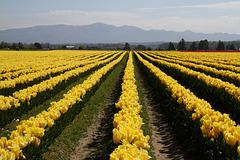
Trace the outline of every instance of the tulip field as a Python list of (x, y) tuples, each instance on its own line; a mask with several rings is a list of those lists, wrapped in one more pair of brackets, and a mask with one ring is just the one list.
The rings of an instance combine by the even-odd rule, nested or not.
[[(111, 123), (106, 125), (112, 125), (111, 136), (111, 150), (107, 156), (109, 160), (128, 159), (157, 159), (152, 151), (151, 136), (143, 128), (143, 123), (149, 120), (141, 115), (147, 111), (142, 103), (143, 99), (139, 96), (141, 88), (138, 74), (144, 77), (144, 83), (151, 87), (152, 98), (160, 107), (155, 109), (163, 113), (177, 138), (182, 145), (183, 154), (189, 159), (240, 159), (240, 56), (238, 52), (191, 52), (169, 51), (124, 51), (64, 50), (42, 51), (7, 51), (1, 50), (0, 55), (0, 155), (0, 160), (27, 159), (43, 159), (47, 148), (57, 141), (58, 137), (64, 134), (64, 130), (75, 120), (77, 116), (84, 112), (83, 108), (91, 108), (87, 104), (100, 88), (106, 83), (110, 85), (112, 83), (107, 81), (114, 72), (120, 70), (115, 74), (121, 77), (121, 88), (117, 89), (119, 93), (118, 100), (113, 102), (115, 108), (112, 114)], [(79, 131), (72, 131), (76, 134), (80, 132), (84, 135), (85, 131), (79, 128)], [(89, 117), (84, 113), (82, 120)], [(112, 89), (102, 87), (108, 92)], [(60, 98), (54, 98), (57, 94)], [(78, 141), (80, 137), (73, 140)]]

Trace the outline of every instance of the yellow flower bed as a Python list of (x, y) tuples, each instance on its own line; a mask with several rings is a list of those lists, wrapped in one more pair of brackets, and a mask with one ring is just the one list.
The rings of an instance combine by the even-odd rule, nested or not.
[(9, 160), (14, 159), (19, 159), (21, 155), (24, 159), (25, 158), (22, 152), (23, 148), (33, 143), (36, 147), (41, 143), (39, 138), (44, 136), (45, 131), (47, 131), (53, 126), (55, 121), (60, 118), (60, 116), (68, 111), (68, 109), (78, 102), (82, 101), (81, 98), (83, 98), (87, 91), (89, 91), (101, 78), (104, 75), (118, 63), (121, 61), (125, 53), (122, 53), (119, 58), (109, 63), (94, 73), (86, 79), (83, 83), (78, 85), (74, 87), (69, 91), (65, 94), (64, 94), (62, 99), (57, 102), (51, 102), (50, 106), (47, 110), (40, 113), (35, 117), (31, 117), (27, 120), (21, 121), (19, 125), (15, 128), (18, 128), (12, 132), (9, 139), (4, 138), (6, 137), (1, 137), (0, 142), (0, 158)]
[(181, 104), (183, 103), (186, 107), (187, 112), (188, 111), (193, 111), (192, 116), (192, 120), (200, 119), (201, 124), (201, 128), (203, 136), (211, 138), (212, 142), (214, 139), (218, 138), (219, 134), (222, 133), (224, 137), (226, 144), (233, 146), (238, 142), (238, 147), (237, 151), (240, 156), (240, 125), (236, 125), (234, 121), (230, 119), (228, 114), (222, 114), (218, 111), (215, 111), (208, 102), (195, 96), (189, 89), (185, 89), (184, 87), (177, 83), (178, 82), (171, 77), (167, 75), (158, 68), (153, 65), (147, 61), (143, 59), (140, 55), (135, 52), (135, 53), (140, 61), (161, 81), (161, 83), (166, 85), (168, 91), (172, 93), (172, 97), (177, 100), (178, 103)]
[(137, 86), (135, 85), (134, 70), (132, 55), (132, 52), (130, 52), (129, 57), (124, 73), (122, 87), (122, 93), (119, 100), (115, 105), (116, 107), (122, 109), (114, 115), (113, 126), (114, 126), (113, 133), (113, 139), (115, 144), (122, 143), (112, 152), (110, 156), (110, 160), (129, 159), (137, 159), (146, 160), (150, 158), (146, 149), (151, 147), (148, 145), (149, 136), (144, 136), (142, 131), (141, 129), (142, 123), (143, 125), (142, 119), (139, 114), (141, 111), (142, 106), (139, 103), (139, 99), (138, 95)]
[(11, 108), (12, 106), (16, 106), (14, 107), (17, 108), (20, 106), (19, 100), (11, 96), (4, 96), (0, 95), (0, 111), (3, 110), (7, 110)]
[(149, 59), (153, 61), (157, 62), (163, 65), (165, 65), (169, 67), (177, 69), (182, 73), (192, 76), (196, 77), (200, 80), (201, 80), (207, 84), (208, 86), (212, 86), (217, 88), (221, 88), (225, 89), (226, 92), (231, 95), (240, 102), (240, 88), (235, 86), (235, 85), (228, 82), (225, 82), (217, 78), (214, 78), (208, 75), (203, 74), (205, 73), (198, 72), (180, 65), (178, 64), (168, 62), (157, 59), (155, 59), (141, 52), (141, 53)]
[(40, 70), (42, 68), (46, 70), (47, 69), (64, 66), (66, 65), (73, 64), (82, 60), (91, 58), (92, 57), (104, 54), (105, 53), (115, 53), (113, 52), (107, 51), (109, 52), (103, 51), (89, 51), (85, 50), (83, 51), (71, 50), (67, 51), (61, 50), (55, 50), (51, 51), (0, 51), (1, 56), (0, 59), (0, 73), (1, 75), (9, 72), (21, 71), (22, 69), (25, 74), (24, 70), (26, 71), (30, 71), (29, 73)]
[(11, 108), (13, 105), (16, 108), (20, 106), (19, 102), (24, 103), (26, 100), (30, 105), (29, 101), (37, 96), (37, 94), (43, 92), (47, 90), (53, 90), (54, 87), (59, 84), (63, 81), (65, 81), (74, 76), (76, 76), (98, 65), (106, 63), (110, 61), (120, 54), (120, 52), (115, 54), (109, 58), (106, 58), (110, 55), (108, 54), (104, 56), (98, 57), (98, 59), (89, 60), (85, 60), (80, 63), (81, 65), (86, 64), (82, 67), (79, 67), (72, 70), (66, 72), (58, 76), (52, 77), (51, 78), (40, 83), (29, 87), (25, 89), (20, 90), (13, 93), (13, 97), (9, 96), (10, 97), (2, 96), (0, 94), (0, 110), (7, 110)]
[[(150, 51), (148, 54), (156, 58), (157, 59), (163, 60), (166, 61), (173, 63), (181, 64), (185, 66), (196, 68), (196, 69), (200, 69), (204, 71), (211, 72), (217, 75), (220, 75), (231, 78), (231, 79), (235, 79), (239, 81), (240, 81), (240, 74), (238, 73), (232, 72), (234, 71), (224, 70), (219, 70), (215, 68), (206, 66), (207, 65), (198, 64), (187, 62), (181, 60), (173, 59), (164, 58), (154, 55), (156, 54), (151, 54)], [(240, 70), (240, 68), (234, 66), (235, 68)]]
[[(3, 81), (0, 81), (0, 89), (9, 88), (16, 88), (14, 87), (18, 84), (22, 84), (27, 83), (36, 79), (50, 75), (56, 73), (65, 71), (70, 70), (77, 67), (81, 65), (84, 65), (96, 62), (99, 58), (97, 56), (97, 59), (85, 59), (86, 57), (83, 59), (78, 60), (80, 61), (73, 61), (68, 65), (64, 65), (66, 64), (61, 65), (61, 67), (54, 67), (49, 69), (45, 69), (44, 62), (42, 67), (38, 67), (38, 71), (32, 73), (20, 75), (21, 76), (12, 79), (8, 79)], [(60, 65), (60, 63), (62, 61), (58, 61)], [(22, 63), (21, 60), (20, 63)], [(33, 66), (28, 66), (31, 67)]]
[(222, 69), (230, 70), (234, 72), (240, 72), (240, 60), (239, 62), (240, 57), (239, 53), (221, 52), (210, 52), (212, 53), (206, 52), (187, 52), (169, 51), (150, 51), (156, 55), (167, 57), (169, 59), (180, 60), (186, 62), (190, 62), (208, 66), (211, 66)]

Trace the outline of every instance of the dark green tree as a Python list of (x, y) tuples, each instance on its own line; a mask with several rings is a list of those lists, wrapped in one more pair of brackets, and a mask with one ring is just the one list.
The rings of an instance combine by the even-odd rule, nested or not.
[(201, 50), (209, 50), (209, 44), (207, 40), (205, 39), (206, 40), (201, 40), (198, 45), (198, 49)]
[(223, 42), (219, 40), (219, 42), (218, 42), (216, 50), (225, 50), (225, 47)]
[(170, 42), (168, 47), (167, 50), (175, 50), (175, 48), (172, 42)]
[(0, 49), (9, 48), (10, 47), (8, 43), (3, 41), (0, 43)]
[(18, 48), (21, 49), (25, 49), (24, 45), (20, 42), (18, 44)]
[(81, 50), (86, 50), (86, 49), (85, 45), (80, 45), (78, 49)]
[(236, 48), (234, 44), (229, 44), (226, 46), (226, 50), (236, 50)]
[(18, 46), (17, 43), (12, 43), (12, 46), (11, 44), (10, 48), (15, 50)]
[(196, 43), (197, 42), (192, 42), (192, 44), (190, 46), (189, 50), (193, 51), (197, 50)]
[(31, 50), (36, 50), (37, 49), (34, 45), (33, 43), (30, 43), (28, 48)]
[(36, 42), (35, 41), (34, 46), (38, 49), (42, 49), (42, 45), (40, 43)]
[(177, 46), (177, 50), (183, 51), (181, 50), (186, 50), (185, 41), (184, 39), (181, 39)]
[(129, 44), (127, 43), (125, 43), (125, 45), (123, 49), (123, 50), (130, 51), (131, 49)]
[(150, 51), (153, 49), (150, 47), (148, 47), (147, 50)]
[(139, 45), (135, 47), (134, 50), (147, 50), (147, 47), (143, 45)]
[(58, 48), (65, 50), (67, 45), (60, 45), (60, 47)]
[(3, 40), (0, 44), (0, 49), (3, 49), (4, 48), (4, 44)]

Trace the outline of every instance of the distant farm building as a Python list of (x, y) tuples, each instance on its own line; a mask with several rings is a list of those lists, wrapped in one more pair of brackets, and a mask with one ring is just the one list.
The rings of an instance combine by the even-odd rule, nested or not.
[(69, 50), (76, 48), (73, 46), (66, 46), (66, 49)]

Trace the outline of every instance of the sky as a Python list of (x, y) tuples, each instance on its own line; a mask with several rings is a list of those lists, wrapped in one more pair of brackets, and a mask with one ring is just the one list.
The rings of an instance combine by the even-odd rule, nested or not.
[(211, 33), (219, 33), (217, 32), (240, 34), (240, 0), (161, 0), (0, 0), (0, 30), (30, 27), (40, 25), (53, 25), (57, 24), (76, 25), (85, 25), (100, 22), (117, 26), (121, 26), (125, 25), (134, 26), (147, 30), (185, 31), (190, 30), (194, 32)]

